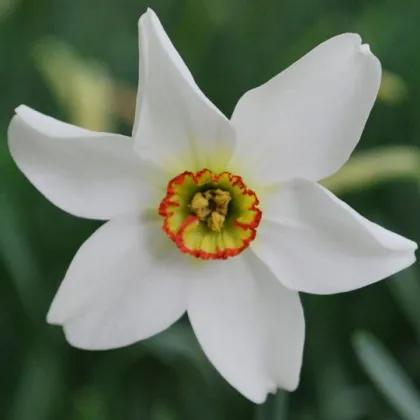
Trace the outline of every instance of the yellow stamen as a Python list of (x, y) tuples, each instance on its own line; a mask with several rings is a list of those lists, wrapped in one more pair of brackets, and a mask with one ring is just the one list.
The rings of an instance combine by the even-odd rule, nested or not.
[(214, 231), (219, 232), (224, 224), (225, 216), (215, 211), (213, 211), (210, 216), (207, 220), (207, 223), (208, 227)]
[(226, 217), (228, 212), (228, 206), (231, 199), (231, 196), (229, 192), (218, 189), (211, 189), (204, 192), (199, 192), (195, 194), (191, 202), (190, 207), (191, 211), (195, 213), (200, 221), (206, 222), (209, 228), (214, 231), (219, 232), (223, 226)]

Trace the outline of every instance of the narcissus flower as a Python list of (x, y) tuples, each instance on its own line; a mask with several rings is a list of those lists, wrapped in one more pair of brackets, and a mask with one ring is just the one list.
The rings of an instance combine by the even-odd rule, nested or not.
[(381, 74), (380, 63), (356, 34), (343, 34), (326, 41), (266, 84), (246, 93), (239, 101), (229, 121), (200, 91), (192, 76), (168, 38), (155, 14), (150, 10), (140, 18), (140, 77), (133, 137), (88, 131), (56, 120), (20, 105), (9, 128), (9, 143), (12, 156), (23, 173), (53, 204), (76, 216), (108, 221), (81, 246), (70, 266), (48, 313), (48, 322), (62, 325), (69, 344), (86, 349), (109, 349), (128, 345), (163, 331), (187, 312), (196, 336), (209, 359), (230, 384), (252, 401), (259, 403), (278, 387), (293, 391), (298, 385), (304, 340), (304, 319), (298, 291), (325, 295), (365, 287), (414, 263), (416, 244), (365, 219), (316, 182), (340, 169), (357, 144), (379, 89)]

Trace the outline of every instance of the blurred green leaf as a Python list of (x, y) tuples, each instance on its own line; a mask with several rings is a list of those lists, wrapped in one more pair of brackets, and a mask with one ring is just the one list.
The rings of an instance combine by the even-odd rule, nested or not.
[(408, 321), (417, 335), (419, 343), (420, 341), (420, 283), (415, 266), (412, 266), (394, 275), (392, 279), (388, 280), (387, 284), (400, 307), (405, 314)]
[(287, 418), (289, 395), (286, 391), (278, 390), (275, 395), (269, 395), (265, 403), (256, 407), (255, 414), (255, 420), (286, 420)]
[(0, 3), (0, 23), (10, 15), (16, 7), (19, 1), (20, 0), (1, 0)]
[(322, 420), (357, 420), (367, 415), (369, 411), (369, 404), (371, 400), (371, 395), (364, 389), (357, 387), (346, 368), (345, 364), (336, 355), (333, 350), (323, 350), (323, 353), (328, 352), (329, 356), (328, 370), (323, 365), (315, 361), (311, 367), (314, 373), (312, 380), (316, 383), (317, 405), (320, 416)]
[(6, 195), (6, 190), (2, 190), (4, 195), (0, 196), (0, 257), (3, 261), (8, 272), (14, 288), (19, 298), (28, 317), (32, 321), (39, 321), (39, 314), (37, 309), (41, 307), (44, 297), (40, 289), (42, 274), (35, 255), (29, 244), (28, 239), (20, 221), (18, 212), (16, 212), (11, 201)]
[(370, 334), (364, 332), (360, 332), (354, 336), (354, 348), (359, 359), (363, 367), (380, 392), (383, 394), (389, 403), (404, 420), (420, 420), (420, 396), (411, 381), (393, 357), (388, 352), (382, 344)]
[(13, 405), (7, 420), (55, 420), (55, 411), (60, 404), (65, 394), (66, 383), (65, 366), (65, 359), (56, 352), (54, 352), (47, 340), (42, 340), (28, 351), (26, 358), (22, 367), (20, 381), (14, 398)]

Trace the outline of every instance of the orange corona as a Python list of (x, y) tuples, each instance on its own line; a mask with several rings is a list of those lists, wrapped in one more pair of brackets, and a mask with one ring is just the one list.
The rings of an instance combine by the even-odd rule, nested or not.
[[(160, 204), (159, 213), (164, 219), (163, 228), (166, 233), (182, 252), (204, 260), (226, 259), (237, 255), (247, 248), (255, 238), (257, 229), (261, 219), (262, 213), (258, 207), (259, 203), (257, 196), (253, 191), (247, 188), (241, 177), (225, 172), (216, 175), (208, 168), (195, 173), (186, 171), (173, 178), (168, 184), (167, 194)], [(199, 202), (200, 208), (195, 204)], [(213, 196), (215, 201), (211, 201)]]

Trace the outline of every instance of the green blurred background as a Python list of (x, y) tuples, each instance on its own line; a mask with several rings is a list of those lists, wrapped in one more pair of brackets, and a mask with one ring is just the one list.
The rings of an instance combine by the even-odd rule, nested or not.
[(338, 33), (353, 31), (360, 33), (383, 63), (384, 75), (380, 94), (356, 153), (347, 166), (325, 184), (364, 215), (418, 242), (420, 238), (420, 71), (420, 1), (413, 0), (199, 0), (0, 0), (0, 407), (0, 420), (231, 420), (420, 420), (420, 353), (420, 284), (416, 267), (370, 287), (350, 293), (332, 296), (303, 296), (307, 325), (307, 339), (300, 387), (292, 394), (280, 392), (261, 406), (251, 404), (224, 382), (202, 353), (185, 318), (160, 335), (124, 349), (101, 352), (86, 352), (69, 347), (60, 329), (46, 324), (45, 315), (66, 269), (79, 246), (100, 224), (78, 219), (58, 210), (37, 192), (16, 168), (7, 149), (6, 132), (15, 107), (22, 103), (60, 119), (92, 129), (130, 133), (138, 71), (137, 19), (149, 6), (154, 8), (203, 90), (228, 117), (241, 94), (279, 72), (317, 44)]

